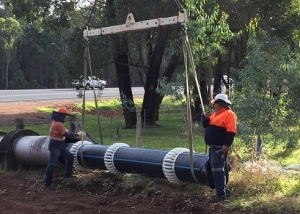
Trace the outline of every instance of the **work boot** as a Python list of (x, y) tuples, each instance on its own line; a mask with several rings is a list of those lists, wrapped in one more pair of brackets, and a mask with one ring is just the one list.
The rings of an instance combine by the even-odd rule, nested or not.
[(221, 196), (221, 197), (216, 195), (212, 197), (209, 201), (209, 202), (213, 203), (217, 203), (225, 200), (225, 196)]
[(56, 188), (55, 187), (51, 185), (47, 186), (45, 184), (45, 189), (48, 190), (55, 190)]
[(230, 197), (231, 195), (231, 191), (228, 189), (225, 190), (226, 194), (226, 197)]
[(76, 176), (74, 175), (64, 175), (64, 178), (76, 178)]

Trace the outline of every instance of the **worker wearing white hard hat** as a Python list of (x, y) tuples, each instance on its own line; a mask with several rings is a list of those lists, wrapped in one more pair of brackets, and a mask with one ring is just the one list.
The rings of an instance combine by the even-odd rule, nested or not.
[(219, 94), (215, 96), (215, 97), (211, 102), (213, 105), (215, 102), (216, 101), (221, 100), (225, 102), (226, 104), (231, 105), (232, 104), (230, 100), (229, 102), (228, 96), (225, 94)]
[(218, 202), (224, 200), (229, 196), (230, 191), (226, 187), (228, 180), (228, 173), (227, 164), (226, 160), (228, 151), (234, 140), (236, 132), (236, 126), (237, 118), (235, 114), (230, 107), (232, 103), (231, 102), (226, 94), (218, 94), (211, 102), (214, 106), (215, 111), (213, 113), (205, 112), (202, 116), (202, 125), (205, 129), (204, 139), (206, 144), (209, 146), (209, 157), (213, 180), (216, 191), (216, 195), (209, 201), (214, 202)]

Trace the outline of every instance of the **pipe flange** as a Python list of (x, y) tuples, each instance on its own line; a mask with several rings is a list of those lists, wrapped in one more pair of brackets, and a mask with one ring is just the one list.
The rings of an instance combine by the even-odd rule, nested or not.
[(80, 165), (78, 161), (77, 154), (78, 154), (78, 150), (84, 145), (94, 144), (92, 142), (86, 141), (79, 141), (75, 143), (74, 143), (70, 149), (70, 151), (73, 155), (74, 156), (74, 160), (73, 165), (75, 169), (84, 169), (86, 168), (84, 163), (83, 160), (82, 154), (80, 155), (81, 157), (83, 166)]
[(0, 136), (3, 136), (7, 134), (7, 132), (4, 132), (0, 131)]
[(22, 137), (27, 136), (39, 136), (39, 134), (31, 130), (23, 129), (18, 129), (20, 130), (15, 130), (8, 133), (2, 138), (0, 145), (0, 154), (4, 156), (4, 159), (2, 163), (0, 163), (6, 171), (7, 170), (15, 170), (17, 167), (18, 162), (17, 161), (14, 154), (14, 145), (17, 140)]
[(114, 174), (119, 174), (119, 172), (116, 168), (114, 164), (114, 156), (116, 151), (121, 147), (131, 147), (127, 144), (123, 143), (116, 143), (108, 147), (108, 148), (105, 153), (104, 158), (104, 162), (106, 167), (108, 171)]
[(175, 164), (178, 157), (178, 156), (184, 152), (189, 152), (189, 150), (185, 148), (175, 148), (171, 150), (164, 156), (162, 167), (163, 168), (163, 172), (165, 176), (170, 182), (180, 184), (178, 183), (182, 183), (177, 177), (175, 173)]

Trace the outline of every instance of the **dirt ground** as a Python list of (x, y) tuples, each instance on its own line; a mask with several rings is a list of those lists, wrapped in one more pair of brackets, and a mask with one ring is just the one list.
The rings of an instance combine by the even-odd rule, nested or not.
[[(106, 172), (77, 172), (77, 178), (67, 179), (62, 179), (57, 172), (55, 174), (54, 183), (55, 189), (51, 190), (46, 190), (43, 186), (43, 181), (44, 169), (31, 169), (28, 171), (21, 170), (10, 172), (0, 171), (0, 213), (5, 214), (41, 213), (45, 214), (50, 213), (78, 213), (85, 214), (104, 213), (108, 214), (112, 213), (139, 214), (166, 214), (177, 213), (186, 214), (191, 213), (195, 214), (224, 213), (246, 213), (241, 211), (237, 211), (227, 210), (224, 206), (227, 202), (212, 204), (208, 202), (209, 194), (199, 193), (199, 195), (194, 195), (188, 194), (188, 191), (178, 191), (178, 187), (162, 179), (154, 179), (147, 183), (125, 188), (120, 186), (121, 178)], [(78, 100), (72, 101), (36, 102), (0, 104), (0, 125), (15, 125), (15, 118), (23, 118), (25, 125), (34, 124), (40, 124), (49, 123), (49, 114), (40, 113), (35, 111), (35, 108), (42, 106), (50, 106), (54, 107), (65, 106), (69, 109), (73, 108), (74, 104)]]

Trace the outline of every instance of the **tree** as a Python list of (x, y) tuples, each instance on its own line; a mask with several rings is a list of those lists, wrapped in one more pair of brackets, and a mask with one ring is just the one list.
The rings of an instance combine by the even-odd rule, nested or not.
[[(111, 36), (112, 52), (117, 75), (118, 84), (120, 91), (124, 114), (127, 128), (134, 127), (136, 123), (136, 115), (131, 88), (130, 65), (136, 68), (143, 68), (146, 77), (145, 92), (141, 115), (146, 124), (153, 125), (156, 123), (159, 107), (162, 100), (163, 96), (156, 92), (157, 82), (162, 71), (164, 72), (163, 76), (170, 80), (176, 68), (176, 65), (178, 61), (178, 55), (173, 55), (169, 60), (169, 64), (165, 70), (161, 69), (163, 58), (166, 58), (165, 52), (169, 38), (170, 26), (157, 29), (146, 30), (138, 35), (136, 34), (127, 34)], [(124, 3), (123, 1), (116, 1), (113, 0), (105, 2), (107, 6), (106, 11), (109, 25), (116, 25), (121, 17), (123, 18), (122, 23), (123, 23), (129, 9), (135, 14), (136, 20), (142, 20), (149, 19), (150, 16), (156, 18), (160, 16), (164, 17), (177, 14), (176, 5), (172, 0), (160, 1), (160, 10), (153, 10), (158, 5), (151, 2), (149, 2), (148, 7), (141, 1), (136, 2), (137, 4)], [(138, 53), (139, 54), (131, 54), (135, 47)], [(145, 55), (143, 54), (145, 49), (147, 50)], [(144, 40), (141, 35), (145, 35)], [(130, 104), (129, 108), (125, 105)], [(137, 69), (139, 73), (141, 71)]]
[[(129, 66), (128, 53), (127, 55), (128, 49), (128, 42), (126, 38), (122, 36), (117, 35), (111, 37), (112, 41), (112, 54), (116, 70), (116, 75), (122, 103), (124, 116), (125, 120), (126, 128), (133, 128), (136, 124), (136, 110), (134, 104), (132, 92), (131, 87), (131, 81), (129, 73)], [(106, 3), (107, 9), (106, 7), (107, 17), (110, 24), (116, 25), (116, 10), (117, 6), (114, 0), (108, 0)]]
[(43, 86), (43, 69), (45, 65), (47, 60), (49, 59), (47, 55), (49, 54), (47, 52), (42, 47), (37, 44), (35, 44), (32, 48), (32, 50), (30, 50), (34, 53), (31, 55), (33, 55), (38, 67), (39, 67), (40, 71), (40, 78), (39, 84), (42, 88)]
[(0, 18), (0, 25), (1, 33), (0, 31), (1, 36), (0, 41), (1, 39), (2, 48), (4, 49), (6, 57), (6, 62), (5, 77), (5, 89), (9, 88), (8, 87), (8, 74), (12, 51), (13, 51), (16, 39), (21, 35), (21, 29), (20, 25), (18, 21), (12, 18), (6, 18), (8, 19)]
[(14, 72), (11, 79), (8, 84), (9, 84), (9, 88), (12, 89), (26, 89), (28, 86), (28, 84), (22, 72), (23, 71), (17, 70), (19, 71)]
[(288, 43), (276, 37), (271, 36), (267, 32), (253, 33), (249, 40), (247, 48), (247, 56), (243, 62), (243, 68), (235, 70), (240, 79), (236, 82), (238, 90), (234, 93), (234, 108), (241, 122), (240, 127), (241, 127), (239, 135), (243, 138), (245, 142), (249, 143), (249, 136), (259, 134), (265, 139), (273, 139), (271, 141), (275, 142), (274, 147), (280, 141), (285, 143), (286, 148), (292, 149), (297, 143), (298, 136), (294, 129), (298, 125), (300, 109), (298, 103), (300, 102), (298, 93), (300, 86), (299, 78), (300, 74), (298, 68), (300, 61), (300, 49), (293, 50)]
[[(219, 93), (223, 74), (223, 59), (227, 55), (225, 43), (230, 41), (231, 42), (238, 38), (239, 32), (235, 33), (231, 31), (228, 22), (228, 14), (223, 12), (215, 1), (196, 1), (192, 0), (190, 1), (186, 1), (186, 5), (190, 20), (188, 26), (191, 44), (197, 72), (200, 85), (200, 92), (205, 105), (209, 104), (210, 95), (212, 94), (210, 90), (212, 82), (212, 78), (214, 77), (214, 94)], [(202, 111), (199, 104), (200, 102), (198, 91), (196, 88), (196, 84), (193, 84), (193, 90), (195, 99), (194, 102), (195, 106), (191, 108), (194, 109), (194, 118), (198, 118)]]

